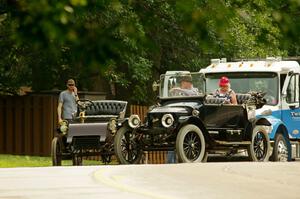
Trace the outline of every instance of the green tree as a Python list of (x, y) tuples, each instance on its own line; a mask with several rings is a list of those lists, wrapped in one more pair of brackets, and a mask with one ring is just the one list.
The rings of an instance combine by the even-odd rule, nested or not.
[(288, 1), (278, 0), (274, 1), (262, 0), (247, 1), (243, 0), (189, 0), (164, 0), (160, 1), (146, 0), (92, 0), (30, 1), (0, 0), (0, 91), (8, 93), (15, 93), (19, 86), (24, 85), (32, 86), (35, 91), (47, 90), (55, 88), (64, 89), (66, 77), (72, 77), (79, 81), (79, 90), (92, 90), (97, 77), (101, 76), (105, 81), (107, 91), (111, 91), (115, 98), (128, 100), (134, 103), (148, 104), (155, 100), (155, 93), (149, 92), (153, 81), (158, 79), (160, 74), (168, 70), (187, 70), (196, 71), (208, 65), (211, 58), (226, 57), (230, 59), (253, 58), (272, 56), (295, 56), (299, 55), (298, 32), (300, 23), (298, 11), (300, 6), (298, 1), (292, 0)]

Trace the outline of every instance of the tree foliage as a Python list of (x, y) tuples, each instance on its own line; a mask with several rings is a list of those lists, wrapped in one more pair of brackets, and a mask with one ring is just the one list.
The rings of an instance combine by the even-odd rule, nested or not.
[(30, 86), (36, 91), (47, 90), (55, 88), (63, 89), (67, 78), (72, 77), (78, 80), (80, 90), (93, 90), (96, 77), (101, 76), (106, 83), (108, 91), (112, 88), (116, 89), (116, 98), (129, 100), (135, 103), (148, 103), (155, 99), (154, 94), (149, 91), (154, 80), (158, 79), (160, 74), (168, 70), (186, 70), (197, 71), (208, 64), (211, 58), (224, 57), (231, 59), (264, 57), (269, 56), (295, 56), (299, 55), (298, 32), (300, 24), (298, 9), (300, 5), (298, 1), (268, 0), (256, 0), (252, 1), (240, 0), (193, 0), (189, 1), (181, 0), (164, 0), (160, 1), (148, 0), (74, 0), (49, 1), (45, 0), (35, 1), (0, 0), (0, 93), (15, 93), (20, 86), (25, 85)]

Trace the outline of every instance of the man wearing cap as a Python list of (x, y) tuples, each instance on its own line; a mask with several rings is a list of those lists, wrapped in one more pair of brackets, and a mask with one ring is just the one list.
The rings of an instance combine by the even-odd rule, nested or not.
[(234, 91), (230, 88), (230, 83), (229, 79), (225, 76), (224, 76), (220, 78), (219, 83), (219, 89), (216, 90), (214, 94), (214, 97), (221, 98), (223, 98), (228, 104), (232, 104), (236, 105), (237, 103), (236, 95)]
[(170, 93), (174, 95), (174, 96), (178, 95), (189, 96), (195, 96), (199, 95), (198, 89), (193, 87), (192, 81), (192, 77), (189, 75), (185, 75), (187, 76), (182, 76), (179, 81), (180, 83), (180, 88), (174, 88), (170, 90)]
[(78, 94), (77, 93), (77, 89), (75, 85), (75, 81), (73, 79), (69, 79), (67, 82), (67, 90), (61, 92), (59, 96), (57, 111), (58, 113), (58, 121), (59, 123), (63, 121), (61, 120), (66, 120), (71, 121), (73, 118), (73, 113), (74, 115), (77, 111), (77, 105), (76, 101), (79, 100)]

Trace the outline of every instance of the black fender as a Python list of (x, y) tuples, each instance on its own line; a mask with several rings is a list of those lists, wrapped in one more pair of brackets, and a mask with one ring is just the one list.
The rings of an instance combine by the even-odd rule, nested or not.
[[(255, 120), (251, 122), (251, 124), (246, 127), (246, 129), (248, 132), (252, 132), (246, 134), (250, 136), (246, 138), (249, 140), (253, 139), (252, 138), (252, 134), (253, 128), (254, 130), (255, 126), (260, 125), (265, 126), (269, 126), (273, 125), (267, 120), (269, 119), (263, 118), (256, 118)], [(270, 131), (269, 134), (271, 133)]]
[(271, 123), (267, 120), (269, 119), (263, 118), (258, 118), (254, 120), (253, 123), (254, 125), (258, 125), (271, 126)]
[(177, 133), (181, 127), (182, 128), (185, 125), (189, 124), (193, 124), (200, 128), (203, 133), (205, 140), (205, 142), (209, 144), (210, 146), (213, 142), (213, 140), (210, 135), (204, 123), (200, 118), (192, 116), (189, 116), (183, 119), (180, 119), (179, 122), (180, 123), (178, 127), (177, 128)]

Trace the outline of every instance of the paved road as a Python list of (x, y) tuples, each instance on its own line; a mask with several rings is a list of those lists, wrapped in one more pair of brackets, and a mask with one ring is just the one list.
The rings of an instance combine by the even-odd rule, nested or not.
[(27, 168), (22, 168), (0, 169), (0, 199), (30, 199), (53, 198), (76, 199), (76, 198), (91, 199), (95, 198), (116, 199), (122, 198), (137, 199), (182, 199), (186, 198), (191, 199), (221, 199), (225, 198), (234, 199), (246, 199), (248, 198), (257, 199), (269, 198), (300, 199), (300, 162), (280, 163), (269, 162), (265, 163), (243, 162), (228, 162), (226, 163), (184, 164), (154, 165), (124, 165), (102, 166), (61, 167)]

